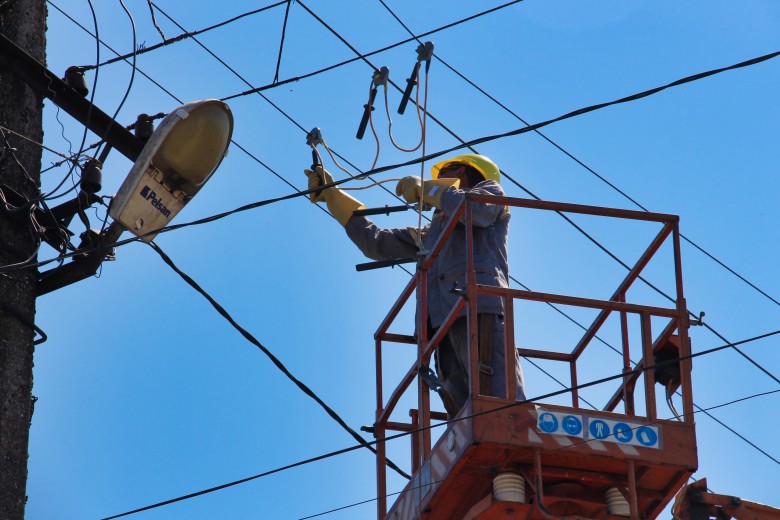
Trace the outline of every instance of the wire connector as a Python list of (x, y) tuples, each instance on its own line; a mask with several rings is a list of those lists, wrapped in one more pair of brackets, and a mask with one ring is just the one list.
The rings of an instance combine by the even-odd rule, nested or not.
[(434, 44), (430, 41), (426, 41), (418, 46), (416, 50), (418, 56), (417, 60), (420, 62), (423, 61), (430, 62), (433, 55), (434, 49)]
[(322, 137), (321, 131), (319, 127), (316, 127), (309, 131), (306, 137), (306, 144), (310, 146), (314, 146), (315, 147), (320, 144), (324, 144), (324, 140)]
[(372, 79), (374, 85), (378, 87), (379, 86), (385, 86), (389, 80), (389, 68), (386, 66), (382, 66), (381, 68), (376, 70), (373, 74)]

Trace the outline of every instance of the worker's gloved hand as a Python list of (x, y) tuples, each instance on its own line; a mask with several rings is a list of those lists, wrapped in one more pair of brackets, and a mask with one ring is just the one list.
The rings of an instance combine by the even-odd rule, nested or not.
[(396, 194), (403, 197), (410, 204), (420, 202), (421, 194), (423, 203), (440, 209), (442, 196), (445, 191), (450, 187), (459, 188), (461, 182), (457, 179), (437, 179), (422, 181), (418, 176), (408, 176), (401, 179), (396, 186)]
[[(354, 211), (365, 207), (362, 203), (336, 187), (331, 187), (318, 192), (310, 193), (310, 201), (317, 202), (325, 201), (330, 212), (342, 226), (346, 226)], [(308, 170), (303, 170), (308, 178), (308, 188), (311, 190), (327, 184), (332, 184), (334, 180), (333, 176), (326, 170), (320, 166), (317, 166), (314, 171)]]
[[(334, 180), (333, 176), (320, 165), (316, 166), (314, 171), (306, 169), (304, 172), (308, 179), (308, 189), (310, 190), (315, 189), (326, 184), (332, 184)], [(310, 193), (309, 196), (311, 202), (319, 202), (326, 201), (325, 193), (328, 189), (317, 192)]]

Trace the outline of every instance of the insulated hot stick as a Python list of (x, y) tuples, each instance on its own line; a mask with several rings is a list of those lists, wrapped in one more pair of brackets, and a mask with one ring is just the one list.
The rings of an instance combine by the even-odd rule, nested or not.
[[(314, 127), (307, 135), (306, 140), (306, 144), (312, 148), (312, 158), (311, 171), (316, 174), (316, 170), (317, 166), (322, 166), (319, 156), (316, 150), (316, 146), (324, 142), (322, 136), (321, 131), (318, 127)], [(321, 195), (322, 189), (315, 191), (316, 196)]]
[(370, 114), (374, 109), (373, 105), (377, 92), (378, 86), (382, 85), (386, 85), (389, 77), (389, 67), (384, 66), (375, 71), (372, 78), (372, 86), (369, 97), (368, 103), (364, 105), (364, 112), (356, 136), (357, 139), (362, 139), (369, 120)]
[(426, 62), (426, 67), (425, 72), (427, 73), (430, 67), (431, 59), (433, 54), (434, 44), (430, 41), (420, 44), (416, 50), (418, 57), (411, 74), (407, 80), (407, 86), (405, 90), (397, 112), (399, 114), (403, 114), (411, 96), (412, 91), (417, 84), (417, 78), (422, 60)]

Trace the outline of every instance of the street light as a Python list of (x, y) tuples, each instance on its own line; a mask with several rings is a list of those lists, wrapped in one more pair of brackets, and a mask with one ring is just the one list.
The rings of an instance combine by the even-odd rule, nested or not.
[(108, 214), (126, 229), (149, 243), (156, 235), (154, 231), (166, 226), (197, 193), (214, 173), (226, 154), (233, 130), (233, 117), (228, 105), (218, 100), (204, 100), (185, 104), (167, 115), (162, 121), (149, 139), (114, 198)]

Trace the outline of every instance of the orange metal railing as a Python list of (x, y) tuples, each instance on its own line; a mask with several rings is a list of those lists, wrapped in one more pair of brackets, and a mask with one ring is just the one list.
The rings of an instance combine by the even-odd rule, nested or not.
[[(680, 390), (683, 401), (683, 421), (692, 422), (693, 406), (690, 375), (691, 367), (688, 334), (689, 318), (683, 291), (678, 217), (674, 215), (534, 200), (473, 194), (469, 193), (445, 224), (444, 232), (428, 254), (419, 259), (416, 274), (406, 286), (375, 334), (377, 397), (375, 432), (376, 439), (384, 439), (389, 431), (412, 432), (412, 472), (417, 471), (429, 458), (431, 451), (431, 419), (444, 419), (443, 414), (432, 413), (430, 407), (430, 391), (418, 376), (418, 367), (428, 366), (435, 347), (465, 307), (470, 330), (477, 329), (477, 294), (500, 296), (505, 303), (506, 395), (515, 396), (514, 357), (515, 342), (514, 325), (515, 300), (543, 302), (551, 304), (599, 309), (598, 316), (569, 353), (517, 348), (520, 356), (569, 363), (572, 408), (580, 408), (578, 361), (609, 317), (616, 313), (620, 317), (623, 380), (603, 410), (612, 411), (623, 401), (626, 415), (635, 415), (634, 388), (640, 376), (644, 376), (644, 416), (651, 420), (657, 419), (654, 372), (645, 368), (654, 366), (654, 353), (676, 333), (679, 345)], [(473, 247), (472, 208), (473, 203), (485, 203), (543, 211), (591, 215), (615, 219), (657, 222), (661, 229), (633, 266), (629, 266), (626, 276), (608, 300), (604, 300), (481, 285), (477, 284), (474, 270)], [(464, 296), (453, 307), (442, 325), (432, 337), (428, 338), (426, 280), (429, 270), (459, 222), (465, 223), (468, 270)], [(668, 308), (627, 302), (627, 293), (656, 253), (670, 239), (672, 244), (675, 288), (674, 303)], [(417, 359), (386, 400), (383, 391), (383, 372), (382, 349), (384, 343), (417, 344)], [(417, 336), (396, 334), (389, 331), (402, 309), (417, 292)], [(386, 514), (386, 445), (381, 441), (377, 446), (377, 464), (378, 518), (383, 519)], [(412, 420), (407, 423), (392, 422), (390, 418), (404, 393), (416, 382), (418, 408), (411, 413)], [(642, 360), (633, 366), (629, 354), (628, 315), (639, 316)], [(476, 368), (478, 364), (477, 334), (471, 334), (469, 371), (472, 397), (480, 393)], [(666, 325), (654, 339), (651, 321), (653, 317), (666, 319)]]

